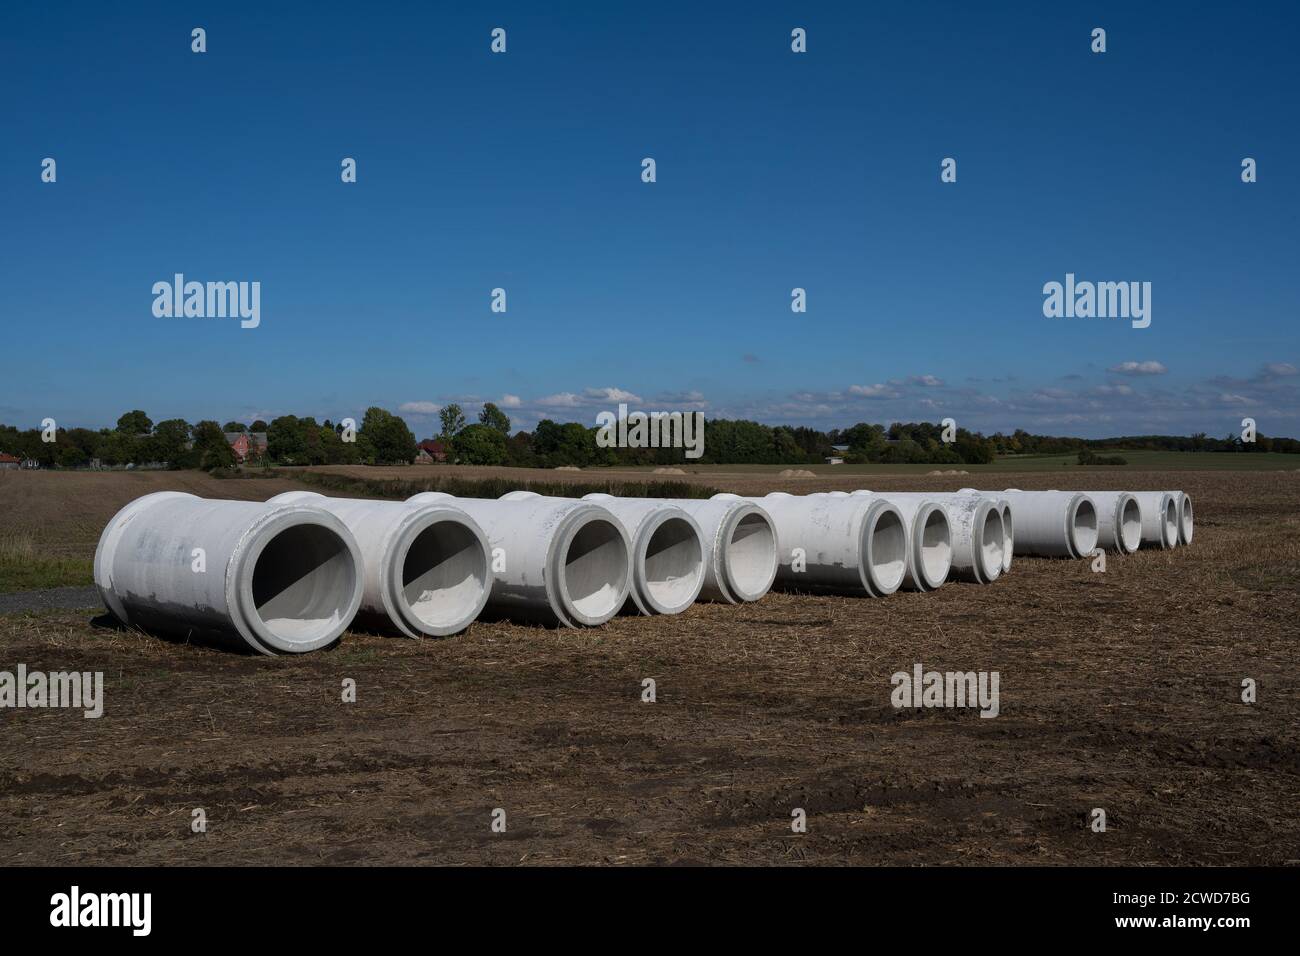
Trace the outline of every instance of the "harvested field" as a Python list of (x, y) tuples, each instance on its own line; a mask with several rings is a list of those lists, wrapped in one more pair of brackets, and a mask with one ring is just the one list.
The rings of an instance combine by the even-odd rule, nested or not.
[[(425, 642), (354, 632), (334, 651), (296, 659), (264, 659), (179, 644), (115, 627), (97, 610), (0, 614), (0, 669), (104, 671), (106, 704), (101, 720), (62, 710), (6, 710), (0, 756), (0, 858), (14, 864), (123, 863), (428, 863), (1283, 864), (1300, 862), (1300, 731), (1295, 649), (1300, 608), (1300, 476), (1293, 472), (1107, 472), (1087, 473), (1092, 488), (1184, 488), (1196, 500), (1196, 539), (1190, 548), (1109, 558), (1104, 575), (1079, 562), (1017, 559), (1010, 575), (987, 587), (951, 583), (936, 593), (872, 600), (775, 594), (745, 607), (698, 605), (677, 618), (620, 618), (600, 629), (568, 632), (482, 622), (457, 637)], [(107, 518), (130, 497), (167, 486), (227, 497), (265, 498), (294, 486), (281, 480), (217, 481), (185, 472), (124, 475), (30, 475), (45, 485), (0, 481), (0, 522), (20, 524), (66, 557), (85, 557)], [(962, 476), (852, 475), (783, 481), (770, 473), (693, 474), (673, 479), (747, 493), (858, 488), (1069, 487), (1059, 472)], [(889, 676), (920, 661), (926, 669), (1000, 672), (1001, 714), (982, 720), (974, 710), (894, 710)], [(1094, 806), (1107, 809), (1107, 833), (1092, 833), (1084, 821)], [(791, 833), (790, 812), (807, 809), (808, 833)], [(1241, 680), (1258, 681), (1258, 703), (1241, 703)], [(208, 833), (190, 833), (191, 811), (205, 808)], [(493, 809), (506, 809), (507, 832), (490, 832)], [(356, 703), (339, 700), (343, 680), (356, 680)], [(643, 679), (656, 681), (657, 702), (641, 702)]]

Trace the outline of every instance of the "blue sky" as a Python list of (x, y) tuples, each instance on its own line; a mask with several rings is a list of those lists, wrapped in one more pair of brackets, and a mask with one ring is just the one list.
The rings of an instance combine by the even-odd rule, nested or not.
[[(497, 401), (524, 428), (545, 417), (588, 422), (616, 403), (821, 427), (951, 416), (967, 427), (1085, 435), (1236, 430), (1248, 414), (1265, 434), (1300, 435), (1300, 185), (1290, 166), (1299, 151), (1295, 5), (862, 3), (446, 4), (52, 4), (9, 6), (0, 40), (0, 267), (4, 280), (0, 422), (104, 426), (135, 406), (157, 418), (356, 417), (371, 403), (402, 410), (419, 437), (435, 432), (437, 405)], [(194, 280), (261, 282), (261, 326), (242, 330), (235, 319), (155, 318), (151, 286), (180, 272)], [(1095, 281), (1151, 281), (1153, 322), (1044, 318), (1042, 286), (1069, 273)], [(807, 29), (808, 53), (790, 52), (791, 28)], [(1241, 183), (1242, 157), (1258, 160), (1258, 183)], [(340, 182), (342, 158), (357, 159), (358, 183)], [(791, 288), (807, 289), (808, 312), (791, 313)], [(942, 158), (957, 159), (957, 183), (940, 183)], [(491, 54), (489, 32), (506, 28), (507, 53)], [(1107, 53), (1090, 53), (1090, 31), (1107, 29)], [(190, 52), (194, 26), (207, 29), (208, 53)], [(492, 288), (507, 289), (507, 313), (489, 311)], [(43, 158), (57, 159), (57, 183), (40, 182)], [(657, 183), (641, 182), (642, 158), (656, 159)]]

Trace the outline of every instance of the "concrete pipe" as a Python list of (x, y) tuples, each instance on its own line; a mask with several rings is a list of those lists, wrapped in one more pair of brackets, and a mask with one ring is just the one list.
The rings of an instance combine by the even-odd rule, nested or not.
[(440, 492), (424, 492), (407, 499), (407, 505), (451, 504), (468, 514), (485, 531), (492, 553), (493, 584), (485, 607), (493, 613), (510, 619), (573, 627), (601, 625), (621, 610), (629, 594), (630, 542), (620, 523), (606, 510), (594, 504), (517, 492), (495, 499), (455, 498)]
[(746, 500), (664, 499), (660, 502), (678, 507), (694, 518), (701, 530), (705, 564), (705, 578), (699, 597), (710, 601), (733, 604), (757, 601), (771, 589), (777, 573), (778, 537), (773, 521), (763, 508)]
[(1091, 554), (1097, 546), (1099, 527), (1099, 514), (1096, 505), (1088, 495), (1079, 492), (1007, 490), (1003, 492), (975, 492), (971, 489), (962, 489), (962, 493), (971, 492), (987, 496), (995, 501), (1009, 500), (1016, 524), (1013, 548), (1017, 554), (1044, 557), (1077, 558)]
[(849, 497), (861, 497), (873, 495), (897, 508), (908, 531), (907, 564), (902, 584), (906, 590), (927, 591), (939, 588), (946, 580), (951, 570), (952, 558), (951, 532), (945, 508), (935, 502), (906, 499), (896, 501), (887, 493), (876, 493), (860, 488)]
[(363, 591), (363, 561), (355, 538), (341, 520), (324, 510), (306, 505), (204, 499), (181, 492), (160, 492), (140, 497), (120, 510), (102, 531), (94, 561), (94, 581), (107, 608), (122, 623), (177, 636), (249, 648), (265, 654), (300, 653), (321, 649), (339, 639), (360, 607)]
[(1193, 535), (1193, 512), (1191, 496), (1181, 491), (1169, 491), (1174, 498), (1179, 518), (1179, 526), (1178, 543), (1185, 546), (1191, 542)]
[(486, 603), (492, 582), (487, 537), (475, 521), (462, 511), (443, 502), (413, 507), (403, 502), (328, 497), (309, 491), (291, 491), (269, 499), (268, 504), (299, 503), (324, 509), (339, 518), (354, 535), (364, 562), (362, 612), (385, 619), (406, 637), (444, 636), (460, 632), (476, 619)]
[(1142, 538), (1142, 509), (1136, 497), (1128, 492), (1104, 491), (1091, 491), (1087, 493), (1097, 508), (1099, 519), (1097, 546), (1103, 549), (1123, 554), (1133, 553), (1139, 548)]
[(704, 584), (705, 572), (703, 533), (695, 519), (681, 508), (651, 499), (623, 498), (593, 492), (582, 499), (603, 506), (620, 521), (631, 542), (632, 585), (624, 612), (648, 615), (682, 613), (697, 599)]
[(1001, 575), (1003, 570), (1004, 527), (999, 500), (978, 494), (946, 493), (889, 492), (888, 499), (895, 502), (933, 502), (944, 508), (949, 522), (952, 546), (951, 577), (983, 584), (990, 583)]
[(908, 527), (897, 507), (876, 497), (857, 498), (814, 495), (800, 496), (779, 492), (759, 498), (742, 498), (730, 494), (715, 495), (712, 500), (750, 501), (759, 505), (772, 517), (780, 547), (776, 583), (784, 589), (878, 597), (894, 593), (902, 583), (906, 572), (909, 541)]
[(1179, 541), (1179, 520), (1177, 504), (1173, 495), (1167, 492), (1157, 491), (1153, 492), (1131, 492), (1140, 505), (1142, 525), (1142, 546), (1166, 549), (1175, 547)]

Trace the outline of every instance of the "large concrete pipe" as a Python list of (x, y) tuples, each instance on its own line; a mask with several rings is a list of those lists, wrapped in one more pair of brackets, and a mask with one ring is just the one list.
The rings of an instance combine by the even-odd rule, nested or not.
[(681, 508), (652, 499), (624, 498), (593, 492), (582, 499), (603, 506), (622, 523), (631, 543), (632, 584), (625, 612), (645, 614), (676, 614), (685, 611), (699, 596), (705, 580), (705, 560), (702, 530), (694, 518)]
[(909, 540), (908, 528), (897, 507), (878, 498), (836, 498), (820, 495), (801, 496), (778, 492), (763, 497), (745, 498), (728, 494), (715, 495), (713, 500), (748, 501), (758, 504), (772, 517), (780, 547), (776, 583), (784, 589), (866, 596), (884, 596), (895, 592), (902, 583), (906, 572)]
[(894, 500), (888, 493), (875, 493), (865, 489), (854, 490), (850, 497), (864, 497), (873, 495), (898, 509), (908, 531), (907, 564), (902, 584), (908, 590), (925, 591), (937, 589), (948, 579), (952, 563), (952, 546), (951, 531), (945, 508), (936, 502), (907, 499)]
[(1088, 495), (1096, 506), (1099, 518), (1097, 546), (1103, 549), (1123, 554), (1133, 553), (1139, 548), (1142, 538), (1142, 511), (1138, 500), (1129, 492), (1103, 491), (1089, 491)]
[(607, 622), (622, 608), (629, 594), (630, 541), (620, 522), (605, 509), (590, 503), (515, 492), (498, 499), (455, 498), (440, 492), (424, 492), (407, 499), (407, 505), (451, 504), (468, 514), (485, 531), (492, 553), (493, 585), (487, 601), (487, 610), (509, 619), (567, 626), (595, 626)]
[(952, 577), (984, 584), (990, 583), (1003, 573), (1004, 534), (1001, 509), (997, 498), (990, 498), (980, 494), (902, 492), (888, 492), (888, 499), (895, 502), (934, 502), (943, 507), (949, 522), (952, 546)]
[(1157, 491), (1153, 492), (1131, 492), (1140, 505), (1142, 525), (1142, 546), (1166, 549), (1175, 547), (1179, 541), (1179, 521), (1177, 504), (1173, 495), (1167, 492)]
[(1098, 544), (1099, 518), (1097, 507), (1088, 495), (1079, 492), (1007, 490), (1001, 493), (962, 489), (961, 493), (973, 493), (985, 495), (994, 500), (1004, 499), (1010, 502), (1016, 525), (1013, 547), (1017, 554), (1045, 557), (1078, 558), (1092, 553)]
[(733, 604), (757, 601), (769, 591), (776, 577), (778, 562), (778, 535), (772, 519), (762, 507), (746, 500), (682, 499), (645, 499), (679, 507), (692, 516), (702, 531), (706, 575), (699, 596), (706, 600)]
[(443, 502), (414, 507), (402, 502), (328, 497), (309, 491), (291, 491), (271, 498), (267, 504), (298, 503), (323, 508), (340, 519), (352, 533), (362, 554), (364, 573), (361, 612), (383, 618), (407, 637), (444, 636), (460, 632), (478, 617), (487, 600), (492, 581), (487, 538), (477, 523), (464, 512)]
[(344, 522), (323, 509), (304, 505), (205, 499), (181, 492), (159, 492), (140, 497), (120, 510), (102, 531), (94, 559), (94, 581), (107, 608), (122, 623), (176, 636), (246, 647), (265, 654), (308, 652), (327, 646), (340, 638), (360, 606), (363, 592), (363, 564), (358, 545)]
[(1169, 493), (1174, 497), (1179, 519), (1178, 533), (1178, 543), (1185, 546), (1191, 542), (1193, 535), (1193, 512), (1191, 496), (1182, 491), (1170, 491)]

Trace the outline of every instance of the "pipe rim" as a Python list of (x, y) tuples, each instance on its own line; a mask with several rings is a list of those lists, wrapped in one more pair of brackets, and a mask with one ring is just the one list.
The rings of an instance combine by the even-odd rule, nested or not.
[[(718, 538), (718, 563), (722, 573), (718, 577), (720, 582), (726, 581), (723, 590), (737, 603), (746, 603), (759, 600), (769, 591), (775, 580), (778, 567), (778, 543), (775, 525), (762, 509), (750, 503), (741, 502), (731, 509), (721, 523)], [(743, 524), (751, 530), (741, 539), (736, 538)], [(737, 548), (738, 541), (748, 542), (748, 546)], [(771, 542), (769, 547), (764, 548), (763, 541)]]
[(1179, 540), (1178, 521), (1178, 508), (1172, 494), (1164, 500), (1164, 516), (1161, 524), (1163, 544), (1164, 548), (1172, 548), (1177, 546)]
[[(339, 639), (353, 620), (363, 599), (363, 564), (357, 543), (342, 521), (327, 511), (304, 505), (290, 505), (285, 508), (270, 510), (253, 522), (240, 539), (225, 574), (228, 605), (238, 612), (232, 615), (236, 627), (250, 645), (266, 654), (303, 653), (326, 647)], [(258, 564), (268, 548), (277, 544), (295, 556), (308, 560), (316, 556), (305, 554), (306, 544), (333, 549), (324, 562), (308, 569), (302, 577), (267, 600), (259, 601), (254, 589), (259, 570)], [(342, 576), (350, 583), (315, 581), (301, 615), (286, 615), (273, 620), (282, 621), (297, 617), (304, 622), (297, 625), (269, 622), (262, 611), (321, 568), (336, 561), (340, 564), (330, 572)], [(311, 529), (316, 534), (296, 535), (294, 529)], [(295, 535), (286, 541), (284, 535)]]
[(1067, 540), (1074, 553), (1074, 557), (1079, 558), (1092, 555), (1097, 546), (1099, 527), (1099, 515), (1095, 504), (1091, 498), (1086, 495), (1080, 494), (1073, 499), (1068, 510), (1069, 518), (1067, 530)]
[(1004, 536), (1000, 509), (994, 507), (988, 499), (981, 499), (976, 510), (972, 537), (975, 553), (975, 571), (984, 583), (990, 583), (999, 577), (1002, 569)]
[(1118, 497), (1116, 507), (1116, 540), (1118, 548), (1124, 553), (1133, 554), (1140, 548), (1142, 539), (1142, 525), (1141, 504), (1135, 496), (1126, 493)]
[(999, 510), (1003, 528), (1003, 539), (1002, 574), (1010, 570), (1014, 553), (1014, 527), (1013, 510), (1009, 501), (1002, 498), (999, 502)]
[(1179, 543), (1185, 546), (1192, 542), (1194, 530), (1194, 521), (1193, 508), (1191, 496), (1185, 493), (1181, 493), (1180, 517), (1179, 526)]
[[(385, 548), (381, 595), (389, 619), (410, 637), (439, 637), (457, 633), (474, 621), (486, 605), (492, 586), (489, 545), (482, 529), (465, 512), (434, 504), (413, 510), (403, 517)], [(452, 537), (453, 556), (444, 557), (435, 567), (441, 567), (468, 552), (468, 575), (450, 587), (426, 588), (420, 595), (421, 600), (412, 600), (413, 581), (407, 581), (411, 561), (430, 556), (423, 550), (427, 547), (438, 548), (448, 542), (429, 539), (439, 534)], [(437, 592), (427, 600), (423, 597), (432, 590)]]
[[(631, 585), (631, 547), (625, 530), (613, 515), (596, 505), (575, 507), (564, 517), (552, 538), (547, 562), (551, 572), (547, 577), (547, 591), (553, 611), (562, 622), (569, 625), (599, 626), (613, 618), (627, 601)], [(595, 545), (577, 557), (582, 558), (613, 543), (621, 543), (613, 552), (616, 574), (603, 574), (604, 583), (592, 591), (575, 600), (569, 586), (577, 580), (577, 574), (570, 575), (570, 554), (581, 536), (582, 546)]]
[[(697, 599), (705, 580), (704, 548), (699, 528), (686, 512), (673, 508), (652, 513), (643, 524), (636, 545), (636, 563), (633, 577), (638, 605), (648, 613), (675, 614), (683, 612)], [(688, 574), (662, 581), (652, 578), (652, 567), (673, 560), (665, 555), (662, 562), (658, 559), (667, 551), (678, 548), (684, 541), (686, 548), (686, 562), (693, 568)], [(681, 536), (666, 545), (660, 540), (661, 550), (651, 553), (651, 547), (666, 533)]]
[[(913, 531), (915, 568), (915, 583), (924, 590), (936, 590), (945, 583), (951, 570), (952, 556), (951, 528), (945, 509), (932, 502), (924, 502), (917, 510)], [(933, 527), (941, 522), (942, 528), (941, 540), (931, 543)]]
[[(878, 596), (893, 594), (901, 586), (907, 570), (908, 544), (906, 525), (898, 508), (884, 501), (876, 500), (868, 510), (863, 521), (859, 553), (861, 557), (859, 569), (868, 592)], [(902, 540), (889, 540), (896, 536)]]

